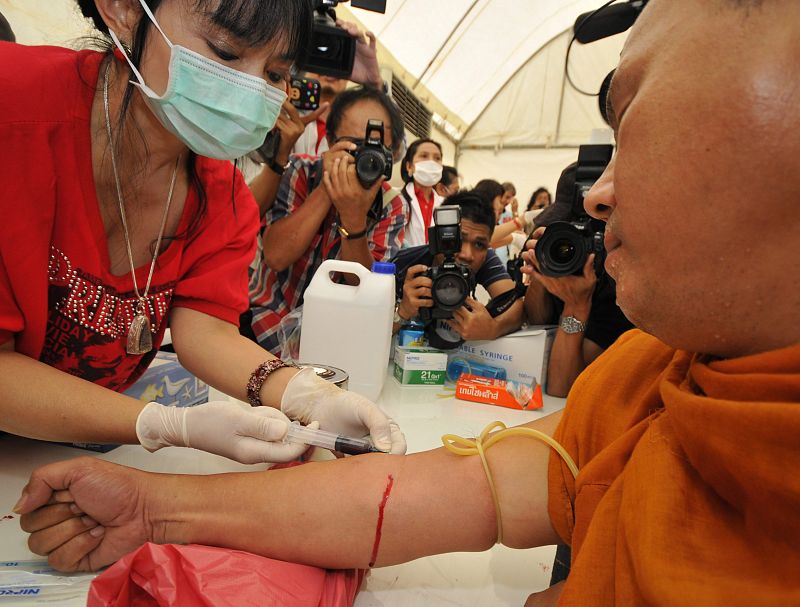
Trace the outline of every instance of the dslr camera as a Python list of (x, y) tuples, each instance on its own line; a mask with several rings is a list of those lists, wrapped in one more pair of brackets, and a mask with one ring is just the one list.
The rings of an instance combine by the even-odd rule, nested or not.
[(610, 161), (613, 153), (613, 145), (584, 145), (579, 148), (572, 207), (576, 221), (557, 221), (548, 226), (543, 235), (536, 245), (535, 254), (541, 273), (546, 276), (559, 277), (582, 274), (584, 264), (590, 254), (595, 253), (594, 270), (598, 278), (603, 275), (605, 256), (604, 239), (605, 223), (591, 218), (583, 212), (585, 196), (603, 172)]
[(420, 308), (419, 313), (421, 320), (426, 323), (436, 319), (453, 319), (453, 313), (463, 305), (467, 297), (475, 290), (475, 278), (470, 267), (456, 262), (455, 257), (462, 247), (461, 230), (461, 211), (459, 207), (446, 205), (434, 210), (434, 225), (429, 228), (429, 244), (431, 253), (435, 256), (443, 253), (444, 259), (440, 265), (434, 265), (422, 274), (432, 280), (431, 295), (434, 306)]
[(354, 150), (350, 152), (355, 160), (356, 173), (362, 187), (369, 190), (382, 175), (388, 180), (392, 178), (393, 160), (392, 151), (384, 145), (384, 126), (383, 121), (370, 119), (367, 126), (364, 141)]
[[(311, 43), (305, 59), (298, 63), (299, 69), (333, 77), (346, 79), (350, 77), (353, 67), (357, 42), (344, 30), (336, 25), (335, 7), (343, 0), (312, 0), (315, 12)], [(353, 7), (381, 13), (386, 13), (386, 0), (350, 0)]]
[(540, 272), (544, 275), (554, 277), (560, 277), (583, 274), (583, 267), (589, 255), (595, 253), (595, 259), (593, 263), (595, 273), (599, 278), (604, 271), (605, 251), (603, 239), (605, 226), (602, 222), (586, 217), (574, 222), (559, 221), (552, 224), (548, 227), (536, 246), (536, 256)]

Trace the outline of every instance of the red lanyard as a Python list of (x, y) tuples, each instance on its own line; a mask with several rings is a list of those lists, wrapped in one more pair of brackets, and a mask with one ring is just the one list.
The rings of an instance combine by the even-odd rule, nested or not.
[(425, 236), (427, 243), (427, 231), (430, 226), (432, 221), (434, 202), (434, 196), (432, 191), (430, 200), (425, 198), (424, 193), (414, 183), (414, 189), (423, 219)]

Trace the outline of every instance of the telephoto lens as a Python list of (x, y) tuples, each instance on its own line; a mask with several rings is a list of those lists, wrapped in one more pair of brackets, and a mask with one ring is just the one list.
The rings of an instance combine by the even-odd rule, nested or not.
[(603, 241), (604, 227), (603, 222), (586, 221), (570, 222), (559, 221), (548, 226), (543, 235), (536, 245), (535, 252), (540, 272), (544, 275), (554, 277), (562, 277), (572, 275), (581, 275), (588, 256), (595, 253), (594, 270), (598, 277), (602, 274), (605, 252)]

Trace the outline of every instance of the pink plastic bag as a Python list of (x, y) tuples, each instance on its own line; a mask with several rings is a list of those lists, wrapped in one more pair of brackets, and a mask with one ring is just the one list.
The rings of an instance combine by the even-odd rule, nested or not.
[(280, 561), (240, 551), (197, 545), (166, 545), (147, 544), (124, 557), (95, 579), (90, 588), (87, 607), (242, 607), (246, 606), (315, 607), (343, 607), (352, 605), (364, 576), (364, 570), (328, 570)]

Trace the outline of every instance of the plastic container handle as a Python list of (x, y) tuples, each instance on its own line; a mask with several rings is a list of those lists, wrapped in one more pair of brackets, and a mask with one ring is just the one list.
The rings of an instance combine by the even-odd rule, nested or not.
[(369, 279), (371, 272), (365, 268), (359, 262), (352, 262), (334, 259), (330, 259), (323, 262), (318, 268), (317, 273), (321, 273), (325, 280), (329, 283), (336, 286), (344, 286), (339, 283), (334, 282), (331, 278), (331, 272), (338, 272), (350, 274), (355, 274), (362, 282)]

